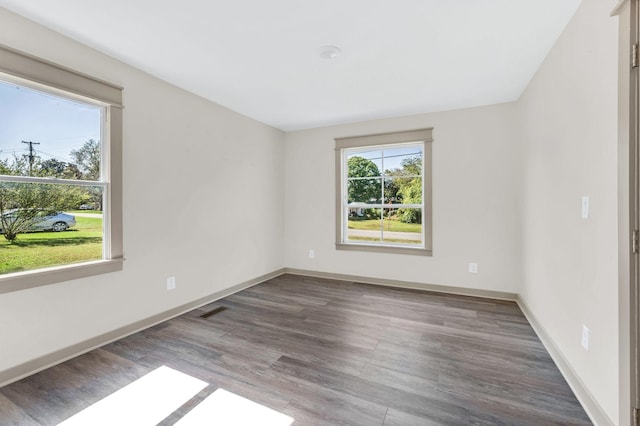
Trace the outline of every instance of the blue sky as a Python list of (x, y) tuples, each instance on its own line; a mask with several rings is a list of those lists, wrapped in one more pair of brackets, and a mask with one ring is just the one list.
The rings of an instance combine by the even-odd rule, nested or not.
[(25, 141), (39, 142), (41, 145), (34, 145), (37, 154), (43, 160), (54, 158), (61, 161), (70, 162), (71, 158), (69, 154), (71, 150), (80, 148), (89, 139), (100, 140), (100, 125), (102, 108), (87, 104), (80, 103), (6, 82), (0, 81), (0, 160), (12, 159), (14, 153), (19, 156), (28, 153), (28, 145), (20, 142)]
[(355, 156), (359, 156), (371, 160), (377, 165), (379, 170), (390, 170), (398, 168), (401, 168), (401, 163), (404, 159), (416, 156), (421, 155), (422, 151), (422, 144), (412, 145), (400, 146), (384, 150), (384, 168), (382, 165), (382, 150), (369, 150), (365, 149), (361, 150), (354, 150), (353, 152), (349, 152), (348, 157)]

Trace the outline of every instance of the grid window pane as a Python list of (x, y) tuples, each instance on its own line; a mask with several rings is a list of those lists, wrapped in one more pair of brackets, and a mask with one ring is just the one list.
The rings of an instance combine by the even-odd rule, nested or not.
[(422, 197), (423, 193), (422, 184), (422, 177), (416, 177), (408, 178), (404, 177), (396, 177), (392, 178), (385, 178), (384, 189), (384, 204), (422, 204)]
[(349, 204), (354, 203), (378, 204), (381, 202), (382, 190), (382, 178), (375, 178), (371, 179), (349, 179), (347, 183), (348, 200)]
[(422, 209), (384, 209), (384, 216), (382, 222), (382, 240), (384, 243), (399, 244), (419, 245), (423, 243), (422, 213)]
[(423, 151), (421, 146), (408, 146), (410, 147), (387, 148), (383, 150), (384, 171), (385, 175), (396, 175), (400, 174), (413, 176), (422, 174), (422, 163)]
[[(102, 186), (89, 186), (31, 183), (0, 182), (0, 260), (0, 274), (24, 271), (103, 259), (103, 216), (100, 210), (89, 210), (87, 206), (94, 208), (102, 204), (103, 190)], [(82, 206), (87, 210), (78, 210)]]
[(372, 151), (363, 151), (351, 153), (347, 155), (347, 178), (362, 177), (374, 177), (381, 176), (382, 166), (382, 150), (374, 150)]
[(0, 81), (0, 117), (7, 117), (0, 126), (0, 174), (18, 176), (51, 177), (78, 180), (100, 180), (101, 132), (101, 125), (104, 108), (98, 106), (80, 102), (9, 83)]
[(353, 242), (371, 242), (380, 243), (382, 240), (381, 230), (382, 222), (382, 209), (366, 208), (355, 209), (351, 208), (348, 211), (348, 223), (346, 239)]

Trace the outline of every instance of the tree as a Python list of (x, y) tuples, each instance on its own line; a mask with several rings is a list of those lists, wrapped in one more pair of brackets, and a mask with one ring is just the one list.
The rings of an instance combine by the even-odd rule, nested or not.
[[(381, 179), (355, 179), (348, 182), (348, 202), (367, 202), (371, 200), (380, 200), (381, 196)], [(348, 178), (380, 177), (381, 175), (377, 165), (372, 161), (359, 156), (354, 156), (348, 159)]]
[[(79, 179), (100, 181), (100, 162), (101, 158), (100, 151), (100, 143), (92, 139), (88, 139), (79, 150), (71, 150), (70, 154), (78, 166), (74, 165), (79, 172)], [(92, 187), (86, 187), (85, 190), (91, 203), (97, 210), (102, 210), (103, 193), (101, 189)]]
[(39, 163), (36, 172), (36, 176), (47, 177), (56, 177), (66, 179), (82, 179), (82, 174), (76, 164), (60, 161), (56, 159), (49, 159)]
[(6, 240), (14, 242), (19, 234), (29, 230), (38, 217), (53, 214), (58, 211), (74, 207), (79, 203), (83, 196), (79, 188), (62, 185), (31, 183), (1, 183), (0, 188), (0, 227)]
[[(401, 168), (386, 171), (386, 174), (394, 177), (387, 185), (387, 189), (389, 196), (393, 196), (397, 202), (404, 204), (422, 204), (422, 160), (421, 156), (412, 156), (402, 160), (401, 164)], [(398, 209), (397, 217), (403, 222), (408, 223), (421, 223), (422, 217), (421, 212), (417, 209), (406, 209)]]
[(90, 139), (85, 142), (81, 148), (77, 150), (72, 150), (70, 153), (82, 175), (81, 179), (86, 180), (100, 180), (100, 142)]
[(63, 176), (64, 171), (68, 163), (54, 159), (48, 159), (39, 163), (36, 172), (38, 176), (64, 177)]
[(8, 159), (4, 160), (0, 160), (0, 175), (11, 175), (14, 173), (13, 172), (8, 162)]

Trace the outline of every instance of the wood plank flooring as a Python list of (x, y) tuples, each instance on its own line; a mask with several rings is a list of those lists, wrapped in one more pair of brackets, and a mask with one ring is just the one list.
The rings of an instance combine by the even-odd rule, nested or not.
[[(172, 425), (219, 387), (296, 419), (293, 425), (517, 425), (592, 424), (515, 303), (288, 275), (284, 275), (98, 349), (0, 389), (0, 425), (55, 425), (162, 365), (203, 380), (210, 385), (166, 418), (160, 425)], [(202, 315), (220, 307), (226, 308), (204, 319)]]

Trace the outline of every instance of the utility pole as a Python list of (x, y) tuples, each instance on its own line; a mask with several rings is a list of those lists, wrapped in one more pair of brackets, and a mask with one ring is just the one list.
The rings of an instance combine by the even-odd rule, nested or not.
[(29, 158), (29, 176), (33, 175), (32, 174), (32, 168), (35, 157), (34, 152), (33, 145), (39, 145), (40, 143), (33, 142), (29, 141), (22, 141), (22, 143), (30, 145), (29, 146), (29, 152), (28, 156), (26, 155), (24, 156)]

